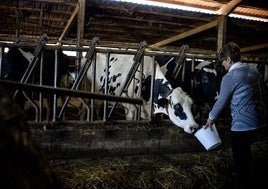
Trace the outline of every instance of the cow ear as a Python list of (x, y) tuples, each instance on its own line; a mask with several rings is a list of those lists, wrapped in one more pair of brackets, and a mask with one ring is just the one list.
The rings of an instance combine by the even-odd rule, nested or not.
[(165, 105), (168, 105), (168, 99), (164, 98), (160, 98), (162, 99), (158, 99), (157, 104), (161, 106), (161, 107), (165, 107)]

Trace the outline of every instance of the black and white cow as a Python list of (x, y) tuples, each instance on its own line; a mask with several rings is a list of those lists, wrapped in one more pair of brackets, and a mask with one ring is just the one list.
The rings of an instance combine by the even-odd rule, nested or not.
[[(3, 70), (2, 74), (5, 79), (16, 81), (20, 81), (27, 67), (34, 57), (33, 54), (33, 49), (24, 49), (16, 47), (11, 47), (4, 57), (3, 64)], [(54, 86), (54, 78), (55, 56), (55, 51), (51, 50), (43, 49), (43, 85)], [(61, 51), (57, 51), (58, 61), (58, 65), (57, 84), (55, 84), (59, 87), (62, 77), (68, 75), (68, 71), (70, 63), (68, 56)], [(38, 64), (35, 69), (33, 76), (36, 81), (40, 82), (39, 64)], [(41, 59), (39, 57), (39, 63)]]
[[(198, 126), (193, 117), (191, 110), (192, 100), (180, 87), (173, 88), (165, 77), (161, 70), (159, 65), (155, 63), (155, 80), (153, 92), (154, 114), (163, 113), (167, 115), (174, 124), (184, 129), (185, 132), (192, 133)], [(122, 90), (123, 84), (127, 78), (128, 72), (130, 71), (133, 61), (134, 55), (115, 54), (111, 54), (109, 60), (109, 66), (108, 70), (106, 69), (107, 55), (103, 53), (96, 53), (96, 90), (100, 92), (104, 92), (105, 88), (106, 73), (108, 72), (108, 94), (119, 95)], [(122, 96), (134, 97), (138, 97), (139, 91), (142, 90), (142, 94), (144, 102), (141, 108), (141, 118), (146, 119), (150, 113), (149, 110), (149, 97), (147, 91), (149, 91), (145, 84), (141, 88), (139, 79), (139, 70), (134, 78), (131, 82), (126, 92), (123, 93)], [(142, 77), (143, 79), (142, 83), (148, 83), (153, 74), (153, 61), (152, 57), (146, 56), (144, 58), (144, 64)], [(125, 107), (126, 119), (130, 120), (134, 119), (136, 108), (130, 104), (124, 103), (123, 106)], [(92, 74), (93, 65), (91, 66), (86, 74), (89, 81), (93, 81)], [(84, 64), (85, 59), (82, 59), (81, 63)]]
[[(16, 47), (11, 47), (8, 52), (4, 55), (2, 65), (2, 71), (1, 78), (8, 80), (16, 81), (20, 82), (30, 62), (34, 59), (33, 52), (34, 49), (28, 48), (24, 48), (24, 49)], [(55, 51), (53, 50), (43, 49), (43, 54), (42, 81), (42, 85), (54, 86), (54, 81), (55, 59)], [(58, 60), (58, 64), (57, 81), (56, 86), (69, 87), (73, 81), (73, 80), (70, 76), (68, 71), (70, 62), (68, 56), (63, 53), (62, 51), (58, 50), (57, 53)], [(32, 83), (39, 84), (40, 82), (40, 62), (41, 58), (39, 58), (38, 63), (35, 68), (28, 82), (28, 83)], [(51, 113), (52, 102), (53, 94), (46, 94), (46, 99), (48, 99), (48, 103), (47, 108), (50, 110), (46, 110)], [(25, 100), (24, 96), (20, 93), (17, 94), (16, 99), (21, 106), (25, 106)], [(14, 92), (15, 91), (11, 90), (9, 95), (13, 96)], [(49, 115), (47, 115), (47, 119), (49, 119)]]
[[(194, 66), (192, 66), (192, 61), (185, 61), (183, 69), (181, 68), (177, 78), (174, 78), (174, 70), (176, 65), (174, 57), (162, 56), (157, 56), (156, 59), (159, 63), (162, 71), (171, 84), (173, 88), (180, 86), (185, 91), (189, 94), (193, 101), (193, 105), (194, 109), (192, 111), (194, 115), (199, 114), (202, 118), (203, 116), (207, 117), (206, 112), (212, 107), (216, 100), (218, 93), (219, 89), (218, 87), (220, 82), (218, 80), (217, 72), (213, 63), (209, 61), (204, 61), (200, 62), (196, 61), (195, 62)], [(203, 115), (200, 115), (201, 111)]]
[(200, 114), (198, 115), (202, 118), (207, 117), (207, 115), (211, 108), (214, 104), (218, 96), (219, 90), (219, 83), (218, 79), (219, 79), (218, 75), (213, 63), (208, 61), (204, 61), (202, 62), (201, 62), (196, 66), (194, 71), (192, 75), (193, 85), (191, 95), (190, 95), (193, 100), (195, 105), (197, 106), (197, 110), (195, 111)]

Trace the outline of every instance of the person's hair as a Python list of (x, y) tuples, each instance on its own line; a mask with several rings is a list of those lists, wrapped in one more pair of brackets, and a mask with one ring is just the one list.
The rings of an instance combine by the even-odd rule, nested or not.
[(240, 61), (241, 59), (240, 51), (240, 47), (235, 43), (234, 42), (230, 42), (228, 43), (219, 51), (218, 56), (219, 61), (222, 62), (225, 60), (227, 60), (228, 57), (230, 57), (231, 61), (236, 62)]

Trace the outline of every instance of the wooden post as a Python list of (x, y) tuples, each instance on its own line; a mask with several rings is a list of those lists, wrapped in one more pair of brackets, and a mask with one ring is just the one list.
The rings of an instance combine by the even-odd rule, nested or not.
[[(79, 0), (79, 8), (77, 22), (77, 47), (81, 47), (84, 37), (84, 28), (85, 12), (85, 0)], [(81, 56), (82, 58), (82, 53), (81, 51), (77, 51), (76, 56), (76, 63), (75, 61), (76, 73), (80, 72), (79, 71), (80, 63)]]
[(223, 46), (225, 44), (226, 34), (226, 17), (225, 15), (221, 15), (220, 17), (219, 15), (218, 22), (218, 29), (217, 44), (217, 52), (219, 52), (219, 51)]

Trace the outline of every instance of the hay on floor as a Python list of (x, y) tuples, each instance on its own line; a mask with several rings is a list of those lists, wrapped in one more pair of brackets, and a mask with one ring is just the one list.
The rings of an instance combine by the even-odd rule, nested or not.
[[(222, 149), (219, 150), (197, 153), (168, 154), (158, 155), (148, 155), (125, 157), (113, 157), (91, 160), (93, 159), (67, 160), (57, 160), (52, 163), (52, 165), (62, 183), (66, 189), (98, 188), (126, 188), (130, 189), (133, 188), (150, 189), (148, 188), (161, 189), (204, 189), (228, 189), (232, 187), (232, 178), (229, 172), (230, 166), (232, 162), (232, 154), (230, 149)], [(263, 169), (263, 166), (267, 166), (267, 151), (268, 147), (266, 139), (265, 141), (257, 142), (252, 146), (253, 156), (255, 162), (260, 163), (261, 167), (259, 168)], [(255, 174), (261, 171), (257, 170), (258, 171), (250, 173), (256, 177), (260, 176)]]

